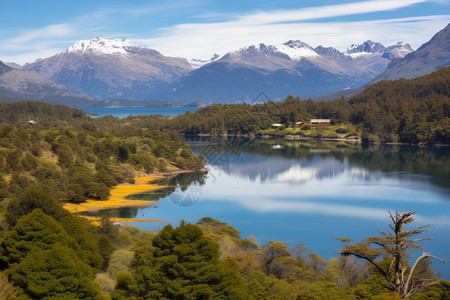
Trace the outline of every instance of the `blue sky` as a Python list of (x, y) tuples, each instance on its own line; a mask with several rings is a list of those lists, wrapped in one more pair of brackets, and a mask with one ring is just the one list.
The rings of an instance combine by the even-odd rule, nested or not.
[(272, 1), (255, 0), (227, 1), (195, 0), (175, 1), (171, 0), (159, 1), (127, 0), (129, 1), (103, 0), (54, 1), (50, 0), (3, 0), (0, 11), (0, 60), (8, 62), (24, 63), (51, 56), (66, 49), (77, 41), (101, 37), (112, 39), (117, 38), (127, 38), (139, 44), (148, 46), (168, 56), (208, 59), (216, 52), (221, 55), (244, 46), (261, 43), (276, 45), (292, 39), (304, 41), (314, 47), (321, 45), (335, 47), (340, 50), (344, 50), (352, 44), (359, 44), (369, 39), (380, 42), (387, 46), (402, 41), (409, 43), (414, 49), (419, 47), (450, 22), (450, 0), (373, 0), (359, 1), (351, 0), (337, 1), (315, 0), (294, 1), (290, 0)]

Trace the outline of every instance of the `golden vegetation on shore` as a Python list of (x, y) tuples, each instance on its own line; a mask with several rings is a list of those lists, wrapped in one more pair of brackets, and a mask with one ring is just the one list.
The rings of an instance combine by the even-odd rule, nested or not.
[[(64, 208), (73, 213), (88, 211), (96, 211), (106, 209), (124, 207), (143, 207), (157, 202), (154, 201), (136, 200), (125, 199), (125, 197), (130, 195), (155, 190), (165, 187), (148, 183), (150, 182), (163, 177), (164, 176), (154, 176), (150, 175), (147, 176), (135, 178), (135, 184), (126, 183), (118, 185), (111, 189), (111, 196), (106, 200), (102, 201), (92, 200), (90, 199), (83, 203), (65, 203)], [(136, 219), (114, 218), (113, 217), (112, 222), (137, 222), (160, 221), (166, 221), (163, 219)], [(94, 225), (98, 223), (99, 217), (87, 217)]]

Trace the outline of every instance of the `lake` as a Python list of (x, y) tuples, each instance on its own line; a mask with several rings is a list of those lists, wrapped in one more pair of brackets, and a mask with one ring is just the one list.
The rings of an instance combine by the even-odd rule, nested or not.
[[(160, 228), (167, 223), (177, 225), (181, 219), (194, 223), (200, 218), (207, 216), (227, 223), (241, 231), (242, 238), (252, 234), (263, 245), (272, 240), (284, 242), (289, 246), (304, 244), (313, 252), (326, 259), (338, 256), (336, 250), (343, 245), (332, 237), (348, 237), (357, 242), (363, 238), (375, 235), (381, 230), (388, 230), (389, 219), (388, 211), (416, 211), (416, 226), (432, 224), (429, 234), (435, 234), (433, 240), (421, 242), (426, 251), (442, 258), (450, 258), (450, 147), (387, 146), (381, 145), (365, 146), (340, 142), (322, 142), (314, 140), (292, 141), (277, 139), (266, 140), (238, 138), (185, 137), (196, 154), (202, 153), (208, 159), (210, 171), (206, 174), (197, 173), (169, 177), (164, 183), (173, 186), (153, 193), (132, 196), (133, 199), (158, 199), (162, 202), (145, 208), (127, 208), (103, 211), (111, 216), (139, 218), (164, 218), (169, 222), (131, 223), (137, 228), (151, 230)], [(433, 267), (440, 275), (441, 279), (450, 279), (449, 266), (433, 260)], [(422, 252), (414, 252), (416, 257)]]
[(180, 114), (183, 114), (188, 111), (193, 112), (201, 107), (110, 107), (81, 107), (82, 110), (89, 114), (98, 114), (98, 117), (102, 117), (110, 115), (116, 117), (123, 118), (129, 116), (147, 115), (158, 114), (170, 116), (176, 116)]

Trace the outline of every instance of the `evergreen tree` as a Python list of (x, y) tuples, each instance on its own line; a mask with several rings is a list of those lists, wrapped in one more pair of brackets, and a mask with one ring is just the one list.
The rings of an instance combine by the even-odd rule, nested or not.
[(243, 299), (247, 298), (241, 277), (237, 272), (232, 271), (228, 263), (219, 261), (219, 251), (217, 243), (205, 237), (201, 229), (194, 225), (181, 223), (181, 225), (175, 229), (170, 225), (165, 226), (161, 232), (153, 239), (151, 252), (146, 246), (143, 251), (137, 250), (136, 259), (133, 264), (135, 268), (135, 274), (134, 279), (125, 274), (118, 275), (118, 288), (113, 294), (113, 298), (118, 298), (157, 299)]

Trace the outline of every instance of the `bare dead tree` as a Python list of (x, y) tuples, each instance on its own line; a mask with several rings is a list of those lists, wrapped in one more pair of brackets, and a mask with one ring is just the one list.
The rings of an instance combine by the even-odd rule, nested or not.
[[(342, 249), (338, 250), (342, 256), (348, 256), (352, 255), (365, 260), (375, 267), (378, 272), (386, 279), (387, 283), (386, 287), (391, 290), (399, 294), (400, 297), (405, 299), (410, 297), (424, 287), (438, 283), (432, 279), (426, 278), (416, 278), (414, 275), (416, 268), (421, 261), (426, 258), (434, 258), (446, 264), (446, 260), (432, 255), (428, 252), (423, 252), (423, 254), (416, 259), (412, 267), (409, 266), (407, 259), (411, 257), (412, 255), (409, 249), (424, 249), (417, 242), (432, 239), (433, 235), (421, 238), (413, 238), (428, 230), (429, 225), (424, 225), (411, 230), (405, 230), (405, 225), (414, 221), (414, 212), (406, 212), (398, 213), (396, 210), (394, 216), (390, 211), (389, 214), (392, 222), (389, 226), (391, 231), (386, 232), (380, 231), (381, 236), (375, 236), (367, 238), (356, 244), (352, 244), (352, 239), (344, 238), (335, 238), (347, 244)], [(387, 265), (380, 262), (386, 259), (390, 262)]]

